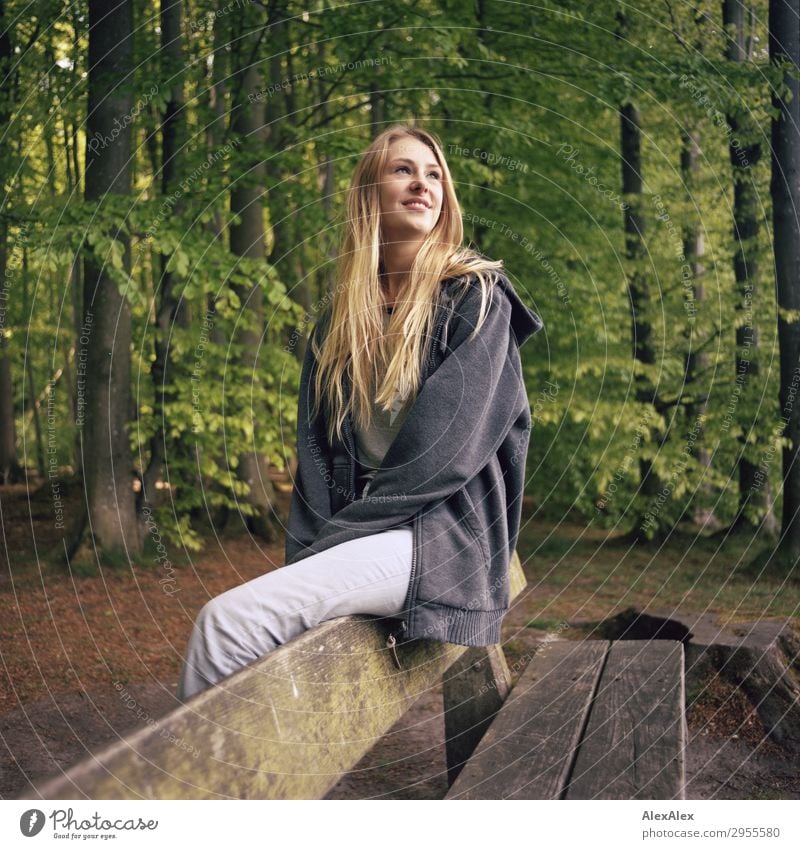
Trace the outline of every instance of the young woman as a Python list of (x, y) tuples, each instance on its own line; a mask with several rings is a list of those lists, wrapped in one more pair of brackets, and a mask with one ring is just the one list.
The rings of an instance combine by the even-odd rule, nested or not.
[(521, 370), (519, 346), (542, 326), (538, 316), (524, 305), (501, 270), (502, 261), (489, 261), (464, 245), (461, 212), (439, 140), (421, 129), (397, 125), (381, 133), (364, 152), (355, 169), (347, 198), (347, 219), (333, 299), (314, 326), (302, 369), (297, 432), (298, 469), (291, 501), (286, 543), (286, 566), (221, 594), (203, 606), (193, 628), (177, 693), (182, 700), (196, 694), (324, 620), (355, 613), (400, 620), (386, 638), (398, 667), (397, 643), (424, 637), (471, 646), (499, 643), (502, 618), (509, 606), (508, 572), (518, 535), (531, 416)]

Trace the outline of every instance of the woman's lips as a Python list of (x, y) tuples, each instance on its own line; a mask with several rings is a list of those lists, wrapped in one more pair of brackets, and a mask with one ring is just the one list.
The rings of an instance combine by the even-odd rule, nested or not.
[(423, 202), (419, 201), (411, 201), (407, 202), (403, 202), (403, 206), (414, 211), (427, 211), (431, 208)]

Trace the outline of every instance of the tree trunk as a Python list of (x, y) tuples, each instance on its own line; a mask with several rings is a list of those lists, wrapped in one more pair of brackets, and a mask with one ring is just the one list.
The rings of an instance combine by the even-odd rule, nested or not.
[[(285, 280), (290, 272), (290, 263), (287, 258), (291, 241), (289, 222), (292, 217), (292, 201), (286, 201), (287, 186), (280, 159), (277, 155), (273, 155), (265, 164), (266, 184), (271, 188), (283, 185), (276, 193), (275, 201), (270, 203), (270, 222), (272, 230), (272, 245), (268, 260), (278, 271), (280, 277)], [(285, 87), (267, 99), (263, 116), (265, 127), (263, 137), (270, 150), (275, 154), (293, 140), (291, 131), (284, 130), (292, 121), (292, 112)], [(287, 14), (284, 3), (279, 0), (273, 6), (270, 21), (270, 33), (274, 45), (283, 45), (289, 43)], [(287, 78), (278, 49), (272, 49), (268, 65), (270, 79), (277, 80)]]
[[(708, 354), (700, 348), (704, 340), (696, 331), (695, 321), (705, 299), (705, 292), (702, 280), (706, 270), (702, 262), (705, 251), (703, 226), (698, 220), (684, 227), (683, 250), (690, 277), (683, 277), (684, 287), (691, 279), (691, 292), (684, 292), (686, 306), (691, 328), (688, 333), (690, 346), (686, 360), (686, 384), (693, 399), (686, 406), (687, 420), (697, 427), (697, 437), (693, 444), (692, 455), (703, 469), (711, 470), (711, 454), (702, 444), (703, 422), (707, 414), (706, 387), (700, 382), (709, 364)], [(680, 161), (682, 182), (689, 196), (694, 197), (699, 169), (699, 131), (695, 129), (682, 131), (682, 145)], [(712, 506), (694, 506), (692, 519), (701, 526), (716, 524)], [(705, 496), (709, 502), (713, 498), (709, 485), (702, 485), (697, 493)]]
[[(0, 484), (5, 485), (18, 482), (23, 479), (22, 470), (17, 460), (16, 445), (16, 431), (14, 409), (14, 398), (10, 359), (8, 352), (5, 333), (0, 325)], [(0, 279), (4, 279), (4, 261), (0, 260)], [(0, 258), (5, 256), (5, 251), (0, 248)]]
[[(647, 255), (645, 240), (646, 226), (641, 165), (641, 132), (639, 111), (633, 104), (627, 104), (620, 109), (622, 189), (628, 208), (624, 211), (625, 257), (634, 262), (641, 262)], [(635, 268), (629, 275), (628, 290), (632, 313), (633, 358), (637, 362), (648, 367), (655, 363), (655, 352), (652, 345), (652, 330), (647, 314), (651, 298), (649, 281), (645, 272)], [(640, 493), (649, 502), (655, 498), (662, 486), (649, 458), (641, 458), (639, 462), (640, 470)], [(657, 404), (655, 389), (647, 375), (640, 371), (635, 375), (636, 401), (648, 410)], [(659, 538), (663, 523), (657, 514), (650, 518), (645, 514), (637, 519), (632, 531), (633, 539), (648, 535)], [(657, 431), (650, 427), (651, 437), (658, 447), (661, 443), (661, 438)]]
[[(636, 265), (628, 274), (628, 293), (631, 305), (633, 356), (636, 365), (635, 398), (643, 408), (641, 415), (658, 450), (664, 438), (649, 422), (654, 414), (652, 408), (658, 406), (657, 394), (651, 380), (640, 366), (652, 366), (657, 359), (652, 341), (652, 328), (647, 314), (651, 300), (650, 283), (647, 273), (641, 270), (641, 265), (648, 255), (645, 237), (647, 229), (641, 159), (641, 127), (639, 110), (629, 102), (619, 107), (622, 192), (627, 206), (624, 211), (625, 254), (627, 259)], [(654, 508), (636, 517), (629, 536), (633, 540), (661, 537), (665, 526), (658, 510)], [(661, 489), (661, 483), (649, 460), (643, 457), (639, 459), (640, 483), (639, 494), (650, 504)], [(626, 38), (629, 26), (626, 16), (620, 12), (617, 16), (616, 38)]]
[(42, 435), (38, 404), (36, 402), (36, 391), (30, 352), (28, 352), (25, 361), (25, 366), (28, 390), (34, 427), (36, 454), (36, 463), (39, 474), (43, 480), (46, 478), (46, 473), (43, 440)]
[[(279, 278), (284, 281), (295, 299), (310, 313), (312, 304), (309, 282), (300, 271), (302, 263), (298, 256), (302, 248), (302, 239), (293, 238), (297, 223), (297, 209), (295, 199), (288, 198), (285, 179), (280, 159), (274, 155), (266, 161), (267, 186), (282, 188), (270, 193), (270, 218), (272, 241), (268, 262), (277, 269)], [(265, 108), (266, 140), (270, 150), (275, 153), (291, 144), (296, 136), (294, 130), (296, 104), (291, 86), (283, 88), (268, 99)], [(291, 44), (290, 26), (285, 1), (277, 0), (271, 14), (271, 30), (276, 44)], [(293, 79), (293, 65), (290, 51), (286, 55), (286, 67), (283, 67), (281, 55), (276, 51), (270, 51), (269, 70), (270, 79)], [(326, 220), (332, 220), (333, 162), (327, 158), (323, 170), (326, 183), (323, 192), (322, 206), (326, 211)], [(324, 127), (329, 115), (329, 106), (326, 98), (324, 81), (321, 76), (317, 81), (320, 122)], [(286, 336), (286, 344), (291, 344), (296, 358), (302, 363), (306, 345), (305, 337), (297, 340), (292, 329)], [(325, 54), (325, 44), (321, 41), (317, 46), (318, 67), (325, 67), (328, 63)], [(270, 497), (274, 499), (274, 493), (270, 484)], [(326, 182), (330, 175), (331, 183)]]
[[(127, 427), (130, 410), (130, 363), (131, 321), (129, 307), (115, 280), (106, 269), (107, 258), (88, 250), (84, 260), (85, 284), (83, 313), (86, 365), (85, 421), (82, 443), (82, 462), (90, 528), (96, 544), (105, 552), (138, 553), (141, 544), (132, 485), (132, 456)], [(109, 194), (128, 195), (131, 187), (131, 117), (134, 104), (130, 84), (133, 67), (133, 0), (89, 0), (88, 104), (85, 195), (87, 202), (100, 202)], [(124, 267), (130, 272), (130, 245), (125, 234), (110, 229), (109, 234), (123, 245)]]
[[(751, 169), (761, 160), (761, 147), (757, 139), (760, 131), (745, 111), (726, 116), (730, 129), (729, 150), (734, 187), (733, 235), (736, 246), (733, 263), (740, 301), (737, 307), (740, 317), (736, 332), (736, 360), (735, 395), (738, 409), (746, 408), (739, 416), (740, 422), (749, 416), (750, 387), (758, 387), (759, 365), (758, 360), (759, 334), (755, 323), (753, 307), (758, 288), (759, 267), (758, 254), (760, 200)], [(738, 463), (739, 504), (734, 527), (743, 529), (757, 527), (764, 521), (766, 529), (775, 530), (775, 524), (769, 506), (768, 476), (759, 471), (759, 463), (747, 456), (749, 437), (756, 436), (755, 449), (751, 443), (748, 450), (764, 454), (765, 443), (759, 432), (758, 414), (754, 413), (751, 421), (745, 421), (739, 440), (741, 448)], [(744, 25), (745, 7), (741, 0), (724, 0), (723, 5), (723, 23), (728, 32), (727, 57), (732, 62), (747, 62)]]
[[(22, 479), (22, 471), (17, 459), (13, 385), (11, 364), (5, 331), (8, 321), (9, 296), (10, 283), (7, 277), (7, 242), (8, 234), (7, 219), (0, 216), (0, 483), (5, 484), (17, 482)], [(4, 0), (0, 0), (0, 127), (8, 126), (12, 107), (11, 100), (13, 77), (9, 70), (13, 52), (11, 37), (11, 28), (6, 17)], [(4, 191), (6, 186), (5, 173), (7, 167), (0, 157), (0, 186)], [(4, 196), (2, 206), (6, 205), (7, 200)]]
[[(81, 277), (80, 273), (82, 248), (78, 248), (70, 265), (68, 285), (69, 289), (73, 328), (76, 340), (80, 337), (82, 300), (81, 295)], [(71, 148), (76, 147), (76, 141), (73, 137), (70, 143), (71, 135), (65, 118), (63, 118), (65, 179), (69, 197), (76, 195), (80, 192), (79, 181), (79, 172), (72, 167), (74, 152)], [(70, 362), (70, 357), (65, 355), (65, 368), (74, 372), (67, 375), (67, 384), (69, 388), (73, 422), (78, 420), (77, 357), (74, 364)], [(80, 433), (76, 429), (72, 456), (70, 460), (74, 467), (78, 468), (80, 461)]]
[[(66, 111), (62, 110), (62, 122), (64, 137), (64, 159), (67, 191), (70, 197), (79, 195), (81, 190), (77, 129), (72, 122), (68, 123)], [(69, 271), (69, 288), (73, 327), (76, 341), (81, 336), (82, 314), (82, 295), (81, 260), (84, 247), (80, 246), (76, 249)], [(70, 387), (73, 421), (77, 422), (79, 417), (78, 358), (74, 356), (75, 361), (72, 365), (67, 357), (65, 368), (73, 368), (73, 374), (66, 379)], [(81, 37), (82, 27), (79, 17), (79, 12), (73, 8), (71, 19), (73, 43), (77, 43)], [(76, 429), (71, 463), (76, 470), (80, 465), (80, 455), (81, 435), (80, 430)], [(80, 65), (74, 62), (70, 75), (69, 90), (73, 90), (77, 83)], [(77, 355), (77, 345), (72, 352)]]
[[(247, 7), (241, 17), (239, 35), (232, 43), (232, 72), (235, 79), (234, 91), (238, 93), (237, 102), (232, 104), (233, 116), (231, 124), (232, 135), (241, 140), (241, 164), (243, 179), (237, 181), (231, 192), (231, 211), (240, 221), (230, 227), (230, 249), (234, 255), (260, 260), (265, 260), (265, 241), (263, 200), (266, 171), (264, 163), (265, 111), (262, 97), (249, 98), (250, 93), (262, 91), (262, 79), (258, 64), (253, 59), (258, 38), (253, 16)], [(277, 540), (277, 533), (272, 521), (272, 491), (267, 460), (253, 448), (239, 456), (238, 478), (250, 487), (245, 499), (254, 513), (245, 520), (250, 531), (269, 541)], [(236, 292), (244, 310), (249, 311), (251, 326), (241, 331), (239, 341), (243, 348), (241, 363), (249, 381), (255, 379), (258, 366), (258, 352), (263, 330), (263, 291), (259, 285), (245, 287), (237, 285)], [(282, 14), (275, 3), (271, 8), (270, 31), (274, 39), (272, 51), (277, 51), (280, 40), (275, 34), (274, 14), (280, 21)], [(245, 414), (253, 417), (256, 428), (260, 411), (251, 408)]]
[(0, 218), (0, 334), (0, 483), (5, 484), (15, 483), (23, 480), (23, 471), (17, 460), (14, 391), (11, 363), (5, 329), (8, 321), (8, 290), (11, 278), (6, 276), (9, 270), (7, 266), (7, 226), (4, 219)]
[[(174, 274), (166, 269), (171, 255), (161, 255), (160, 260), (160, 280), (155, 288), (156, 326), (154, 333), (154, 348), (155, 358), (151, 368), (151, 377), (155, 395), (154, 414), (159, 424), (150, 442), (150, 459), (143, 475), (140, 504), (153, 504), (156, 484), (168, 454), (184, 448), (168, 439), (164, 424), (168, 421), (170, 402), (174, 393), (165, 390), (169, 367), (169, 337), (174, 322), (186, 327), (188, 320), (188, 309), (186, 303), (180, 299)], [(161, 195), (168, 202), (178, 185), (177, 164), (185, 139), (185, 118), (183, 85), (179, 78), (183, 67), (182, 24), (182, 0), (161, 0), (161, 79), (166, 80), (177, 79), (170, 88), (170, 97), (163, 116), (162, 137)], [(183, 204), (179, 199), (172, 205), (177, 215)]]
[[(325, 221), (333, 221), (335, 217), (336, 161), (333, 156), (327, 155), (322, 164), (323, 174), (321, 203)], [(327, 268), (325, 275), (317, 285), (315, 295), (319, 297), (333, 293), (336, 284), (335, 273), (338, 247), (330, 234), (326, 234), (327, 246), (326, 250)], [(325, 87), (322, 79), (317, 81), (320, 104), (319, 108), (322, 126), (326, 126), (330, 120), (330, 105), (325, 93)], [(304, 279), (299, 299), (307, 312), (311, 313), (312, 302), (310, 281)], [(319, 66), (324, 67), (328, 61), (326, 54), (326, 43), (320, 40), (317, 45)], [(302, 364), (306, 349), (307, 339), (304, 335), (295, 349), (295, 355)]]
[[(216, 16), (213, 22), (213, 45), (212, 60), (207, 76), (208, 107), (214, 118), (206, 124), (205, 132), (206, 148), (211, 162), (220, 142), (224, 141), (227, 109), (226, 102), (226, 81), (229, 75), (227, 46), (232, 40), (229, 34), (230, 23), (227, 16)], [(230, 509), (223, 503), (215, 504), (213, 498), (204, 498), (202, 506), (191, 508), (191, 519), (193, 526), (208, 522), (215, 533), (226, 526)], [(208, 493), (224, 493), (225, 489), (219, 481), (211, 477), (203, 477), (201, 473), (203, 462), (201, 441), (194, 442), (195, 467), (198, 471), (196, 484), (200, 491)], [(213, 212), (213, 219), (207, 222), (205, 227), (214, 237), (214, 242), (222, 245), (225, 223), (218, 204)], [(216, 346), (225, 347), (228, 341), (219, 321), (215, 318), (210, 334), (211, 343)], [(210, 290), (206, 295), (206, 309), (208, 314), (216, 314), (216, 293)], [(216, 460), (221, 469), (225, 465), (223, 452), (219, 452)]]
[(780, 114), (772, 119), (771, 134), (772, 160), (771, 188), (778, 311), (778, 330), (780, 353), (780, 401), (784, 428), (783, 435), (790, 440), (790, 446), (783, 449), (783, 502), (780, 552), (792, 570), (800, 554), (800, 404), (797, 397), (800, 392), (800, 266), (800, 231), (797, 220), (797, 211), (800, 207), (800, 86), (795, 75), (800, 64), (800, 0), (769, 0), (769, 50), (771, 63), (782, 59), (790, 61), (790, 71), (785, 72), (783, 82), (789, 92), (785, 96), (773, 95), (773, 105)]
[(385, 128), (384, 107), (384, 98), (383, 93), (379, 87), (378, 81), (373, 80), (370, 85), (369, 91), (370, 113), (371, 133), (373, 138), (377, 137)]

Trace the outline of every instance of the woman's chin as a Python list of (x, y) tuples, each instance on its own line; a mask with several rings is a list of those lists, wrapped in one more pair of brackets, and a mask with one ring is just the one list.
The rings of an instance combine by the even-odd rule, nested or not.
[(386, 231), (387, 238), (386, 242), (399, 242), (406, 241), (410, 239), (418, 239), (426, 237), (433, 228), (429, 222), (420, 221), (416, 222), (409, 222), (395, 222), (395, 226)]

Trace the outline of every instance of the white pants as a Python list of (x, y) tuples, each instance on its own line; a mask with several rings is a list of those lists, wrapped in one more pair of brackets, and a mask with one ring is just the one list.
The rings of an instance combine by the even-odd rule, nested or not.
[(261, 576), (223, 593), (206, 603), (195, 621), (188, 645), (177, 693), (182, 702), (325, 620), (356, 613), (383, 617), (401, 614), (410, 579), (413, 539), (411, 526), (401, 527), (347, 542)]

